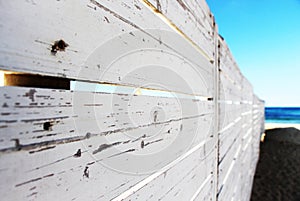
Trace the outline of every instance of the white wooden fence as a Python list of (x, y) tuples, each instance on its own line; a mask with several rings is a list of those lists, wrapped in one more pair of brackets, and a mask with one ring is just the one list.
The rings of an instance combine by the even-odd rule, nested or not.
[(226, 200), (249, 200), (253, 177), (258, 157), (260, 135), (263, 131), (264, 105), (253, 93), (252, 86), (241, 73), (224, 40), (219, 36), (213, 16), (204, 0), (129, 0), (125, 1), (113, 0), (59, 0), (55, 1), (41, 0), (0, 0), (0, 65), (2, 85), (0, 89), (0, 173), (1, 177), (0, 188), (1, 200)]

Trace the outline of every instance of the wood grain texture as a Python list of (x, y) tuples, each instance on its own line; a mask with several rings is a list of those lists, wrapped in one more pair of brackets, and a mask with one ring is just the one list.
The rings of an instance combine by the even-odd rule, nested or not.
[[(173, 28), (183, 35), (186, 38), (192, 42), (205, 56), (209, 61), (214, 61), (214, 51), (215, 47), (214, 40), (214, 28), (215, 24), (214, 19), (210, 11), (206, 9), (207, 6), (205, 1), (197, 2), (198, 1), (193, 1), (177, 0), (173, 2), (169, 0), (152, 0), (144, 2), (150, 3), (154, 7), (156, 12), (160, 13), (167, 23), (172, 24)], [(183, 17), (177, 17), (178, 15)]]
[(0, 93), (4, 106), (0, 118), (1, 130), (4, 134), (1, 137), (1, 146), (3, 150), (11, 148), (9, 145), (14, 143), (14, 139), (18, 139), (19, 143), (26, 147), (29, 144), (56, 141), (60, 139), (73, 140), (83, 140), (89, 136), (106, 136), (118, 132), (136, 130), (143, 132), (150, 126), (156, 126), (158, 131), (166, 125), (175, 122), (180, 122), (185, 119), (195, 119), (200, 118), (204, 119), (203, 123), (208, 122), (207, 128), (213, 116), (213, 103), (210, 101), (204, 101), (193, 99), (151, 96), (137, 96), (133, 94), (115, 94), (86, 92), (45, 89), (13, 87), (3, 87)]
[[(0, 45), (1, 57), (1, 68), (11, 71), (35, 73), (89, 81), (116, 83), (126, 85), (140, 86), (145, 82), (154, 82), (161, 85), (151, 86), (162, 90), (162, 86), (172, 91), (188, 92), (179, 84), (180, 81), (170, 77), (167, 81), (158, 75), (146, 75), (140, 72), (135, 72), (130, 78), (124, 79), (125, 75), (131, 72), (130, 68), (135, 66), (129, 62), (122, 63), (123, 67), (113, 65), (116, 61), (121, 63), (120, 56), (136, 51), (136, 54), (132, 54), (133, 58), (139, 57), (144, 59), (134, 61), (142, 61), (144, 65), (156, 65), (157, 61), (161, 65), (172, 66), (172, 71), (182, 76), (190, 86), (196, 86), (195, 78), (187, 79), (200, 73), (207, 72), (208, 76), (201, 76), (204, 80), (205, 92), (202, 87), (192, 93), (203, 95), (211, 93), (211, 81), (213, 68), (206, 59), (201, 59), (202, 55), (168, 25), (140, 1), (117, 2), (103, 1), (86, 1), (75, 2), (69, 1), (57, 1), (53, 3), (42, 1), (32, 3), (25, 1), (17, 2), (3, 2), (1, 8), (1, 30), (0, 35), (3, 40)], [(67, 44), (66, 48), (55, 50), (55, 43), (62, 40)], [(165, 51), (174, 55), (173, 57), (167, 56), (157, 57), (152, 53)], [(187, 65), (192, 66), (193, 73), (180, 70)], [(181, 59), (181, 62), (175, 61), (176, 65), (172, 65), (172, 59)], [(19, 27), (19, 25), (26, 19), (26, 23)], [(126, 61), (131, 59), (127, 56)], [(177, 41), (175, 45), (173, 41)]]
[(217, 200), (249, 200), (250, 196), (253, 177), (259, 153), (259, 141), (260, 133), (264, 133), (264, 113), (264, 103), (257, 98), (253, 93), (253, 89), (250, 82), (242, 75), (224, 39), (219, 36), (219, 44), (218, 48), (219, 58), (219, 75), (220, 79), (219, 84), (219, 155), (218, 160), (219, 164), (218, 185), (218, 191)]
[[(115, 1), (85, 0), (76, 2), (68, 0), (50, 2), (45, 0), (37, 1), (13, 0), (0, 2), (0, 70), (23, 74), (30, 81), (40, 75), (39, 80), (44, 81), (43, 86), (37, 84), (33, 87), (22, 85), (0, 86), (0, 193), (3, 200), (223, 200), (249, 200), (255, 167), (258, 159), (260, 134), (264, 131), (264, 103), (254, 94), (252, 85), (241, 73), (236, 62), (225, 41), (218, 33), (214, 18), (204, 0), (149, 0)], [(55, 88), (55, 81), (64, 77), (64, 89)]]

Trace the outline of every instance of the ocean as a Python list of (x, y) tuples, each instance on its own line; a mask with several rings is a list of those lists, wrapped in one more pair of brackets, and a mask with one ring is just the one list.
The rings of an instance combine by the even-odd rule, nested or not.
[(300, 124), (300, 107), (266, 107), (265, 110), (265, 122), (268, 123), (283, 123)]

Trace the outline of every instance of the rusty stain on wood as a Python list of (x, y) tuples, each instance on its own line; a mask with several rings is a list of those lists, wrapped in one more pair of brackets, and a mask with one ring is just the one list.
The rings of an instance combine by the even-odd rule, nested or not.
[(161, 12), (161, 7), (160, 0), (156, 0), (156, 7), (158, 12)]
[(108, 23), (110, 23), (109, 19), (105, 16), (104, 17), (105, 21)]
[(36, 91), (35, 89), (30, 89), (29, 92), (25, 93), (24, 97), (29, 97), (29, 98), (33, 103), (34, 101), (34, 95)]
[(90, 174), (89, 176), (89, 168), (87, 165), (84, 170), (83, 177), (89, 178)]
[(80, 157), (81, 157), (81, 149), (78, 149), (77, 151), (73, 156), (77, 158)]
[(52, 130), (53, 122), (45, 122), (43, 125), (43, 129), (48, 131)]
[(51, 52), (53, 55), (57, 55), (55, 54), (59, 51), (65, 51), (65, 49), (69, 46), (64, 40), (60, 39), (60, 40), (54, 42), (54, 43), (51, 48)]

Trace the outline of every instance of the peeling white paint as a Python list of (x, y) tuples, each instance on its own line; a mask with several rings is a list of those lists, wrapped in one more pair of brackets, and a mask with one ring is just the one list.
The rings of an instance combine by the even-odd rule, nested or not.
[[(1, 1), (0, 16), (0, 72), (9, 71), (39, 78), (35, 87), (19, 85), (0, 86), (0, 193), (3, 200), (171, 200), (249, 200), (252, 182), (259, 152), (260, 135), (263, 131), (264, 105), (253, 92), (251, 84), (241, 73), (226, 43), (218, 34), (214, 19), (205, 1), (167, 0), (102, 1), (88, 0), (77, 2), (70, 0), (50, 2), (46, 0), (36, 1)], [(56, 79), (61, 78), (70, 85), (70, 89), (54, 88), (55, 83), (47, 84), (46, 75)]]

